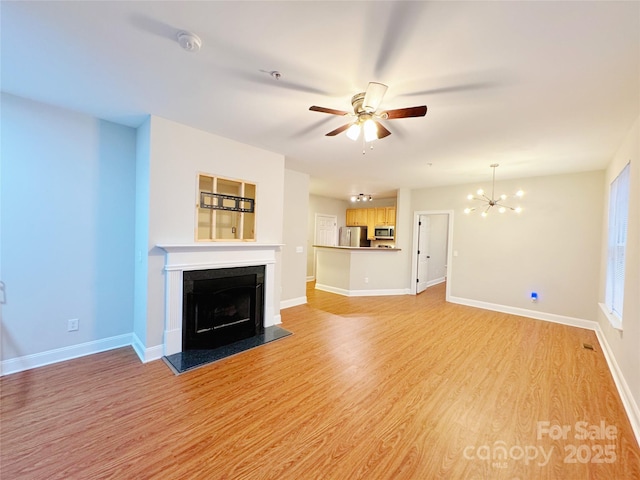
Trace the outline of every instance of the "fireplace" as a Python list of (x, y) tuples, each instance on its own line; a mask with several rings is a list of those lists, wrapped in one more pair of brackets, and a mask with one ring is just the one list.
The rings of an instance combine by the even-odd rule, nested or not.
[(263, 265), (186, 271), (183, 274), (183, 327), (182, 350), (211, 349), (226, 345), (264, 333), (264, 289), (265, 269)]
[(281, 244), (266, 244), (250, 242), (221, 243), (213, 242), (204, 242), (197, 244), (162, 244), (156, 245), (166, 252), (165, 261), (164, 333), (163, 338), (162, 353), (166, 356), (181, 352), (183, 348), (184, 276), (188, 276), (192, 271), (233, 269), (241, 267), (260, 267), (264, 270), (262, 326), (266, 328), (280, 323), (279, 309), (276, 305), (277, 294), (275, 289), (276, 281), (276, 252), (280, 250)]

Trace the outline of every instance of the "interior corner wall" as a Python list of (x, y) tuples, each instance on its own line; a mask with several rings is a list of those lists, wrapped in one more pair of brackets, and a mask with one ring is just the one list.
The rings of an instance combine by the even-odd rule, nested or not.
[[(284, 156), (250, 146), (156, 116), (152, 116), (149, 121), (149, 222), (146, 249), (143, 255), (147, 254), (147, 304), (144, 349), (154, 351), (163, 344), (165, 296), (164, 252), (157, 244), (193, 244), (195, 240), (195, 229), (198, 173), (206, 173), (233, 179), (240, 179), (256, 184), (256, 243), (282, 244), (283, 229)], [(274, 290), (274, 305), (280, 305), (281, 288), (278, 284)], [(276, 278), (281, 278), (281, 262), (276, 261)]]
[(146, 343), (146, 333), (147, 305), (149, 301), (147, 284), (148, 280), (148, 260), (150, 192), (150, 178), (149, 174), (150, 164), (150, 116), (136, 129), (136, 175), (135, 204), (135, 250), (134, 303), (133, 346), (144, 361), (144, 352), (141, 351)]
[[(114, 338), (130, 344), (133, 320), (135, 166), (135, 130), (89, 116), (3, 93), (1, 116), (2, 120), (1, 239), (1, 278), (6, 286), (6, 304), (2, 306), (2, 352), (3, 368), (9, 360), (22, 359), (11, 364), (13, 371), (71, 358), (87, 348), (101, 349)], [(67, 332), (68, 319), (79, 319), (79, 331)]]
[(604, 303), (607, 254), (607, 238), (609, 189), (610, 185), (627, 163), (630, 162), (630, 190), (625, 261), (625, 279), (623, 313), (623, 330), (619, 331), (613, 328), (603, 313), (599, 310), (597, 319), (618, 369), (624, 379), (635, 402), (636, 416), (635, 420), (637, 427), (640, 420), (640, 350), (637, 343), (640, 338), (640, 169), (640, 116), (631, 128), (608, 167), (603, 182), (603, 200), (605, 207), (603, 214), (602, 247), (600, 255), (600, 264), (599, 301)]
[[(465, 196), (479, 187), (491, 189), (490, 171), (485, 181), (477, 184), (414, 190), (412, 194), (412, 210), (453, 210), (453, 255), (449, 284), (451, 297), (590, 321), (595, 321), (597, 313), (598, 283), (603, 204), (602, 200), (604, 171), (589, 172), (501, 181), (498, 176), (496, 183), (497, 193), (512, 193), (522, 188), (526, 195), (520, 202), (523, 208), (522, 214), (491, 212), (487, 218), (480, 217), (478, 210), (468, 216), (462, 212), (469, 204)], [(538, 292), (538, 303), (531, 303), (530, 292)]]
[(282, 258), (283, 269), (282, 282), (282, 294), (281, 298), (283, 306), (291, 306), (306, 303), (306, 261), (307, 239), (307, 218), (309, 202), (309, 175), (291, 170), (285, 169), (283, 237)]

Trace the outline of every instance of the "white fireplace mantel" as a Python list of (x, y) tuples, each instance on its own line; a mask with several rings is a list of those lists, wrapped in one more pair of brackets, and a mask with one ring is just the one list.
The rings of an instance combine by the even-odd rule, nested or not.
[(276, 315), (274, 307), (276, 253), (283, 244), (266, 244), (250, 242), (237, 242), (219, 243), (174, 244), (158, 244), (157, 247), (165, 250), (165, 269), (166, 273), (165, 292), (165, 318), (164, 341), (164, 355), (170, 355), (182, 351), (182, 329), (183, 271), (265, 265), (265, 286), (264, 327), (276, 325)]

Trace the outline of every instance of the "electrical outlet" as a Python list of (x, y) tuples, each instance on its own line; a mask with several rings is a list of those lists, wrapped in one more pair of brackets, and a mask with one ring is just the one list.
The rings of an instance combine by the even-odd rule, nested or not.
[(369, 283), (369, 278), (367, 277), (364, 278), (364, 283), (367, 284)]
[(69, 319), (68, 322), (68, 331), (70, 332), (79, 330), (79, 319)]

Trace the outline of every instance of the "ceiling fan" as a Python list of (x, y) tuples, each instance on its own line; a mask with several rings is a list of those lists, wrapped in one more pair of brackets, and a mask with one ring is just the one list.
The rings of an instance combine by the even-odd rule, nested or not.
[(421, 117), (426, 115), (427, 109), (426, 105), (382, 111), (378, 112), (378, 108), (388, 87), (382, 83), (370, 82), (365, 92), (358, 93), (351, 98), (354, 113), (312, 105), (309, 110), (341, 116), (356, 117), (353, 121), (331, 131), (325, 136), (334, 136), (346, 130), (349, 138), (357, 141), (361, 131), (364, 131), (364, 141), (368, 142), (388, 136), (392, 133), (377, 120), (388, 120), (412, 117)]

